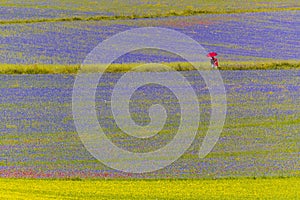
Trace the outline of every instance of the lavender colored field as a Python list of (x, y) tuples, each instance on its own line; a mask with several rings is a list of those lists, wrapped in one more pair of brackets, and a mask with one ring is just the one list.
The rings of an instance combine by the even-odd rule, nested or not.
[[(89, 52), (100, 42), (119, 32), (138, 27), (146, 27), (150, 26), (171, 28), (186, 34), (196, 40), (209, 51), (215, 51), (220, 53), (220, 62), (228, 60), (265, 60), (269, 61), (273, 59), (288, 60), (298, 60), (300, 52), (300, 44), (298, 38), (298, 29), (300, 21), (299, 11), (290, 11), (288, 12), (258, 13), (215, 15), (206, 15), (186, 17), (177, 17), (154, 19), (120, 20), (114, 21), (84, 21), (45, 23), (21, 24), (5, 24), (0, 25), (0, 38), (1, 42), (0, 49), (0, 58), (2, 63), (36, 63), (59, 64), (77, 64), (81, 63)], [(114, 61), (118, 63), (149, 62), (167, 62), (184, 61), (179, 56), (158, 50), (141, 50), (139, 51), (131, 52)]]
[[(219, 141), (211, 153), (205, 159), (199, 159), (197, 153), (208, 126), (211, 108), (209, 92), (204, 82), (200, 76), (194, 77), (194, 71), (182, 72), (191, 83), (199, 98), (201, 113), (201, 125), (196, 139), (187, 152), (177, 161), (164, 169), (152, 173), (140, 174), (123, 173), (106, 167), (90, 155), (81, 142), (76, 132), (72, 114), (72, 91), (75, 78), (73, 75), (1, 75), (0, 94), (0, 177), (31, 177), (35, 178), (68, 177), (95, 178), (99, 177), (138, 178), (195, 178), (250, 177), (299, 176), (300, 166), (299, 151), (300, 131), (300, 76), (299, 71), (288, 71), (222, 71), (228, 99), (228, 109), (226, 122)], [(136, 152), (147, 152), (161, 147), (169, 142), (176, 133), (179, 109), (177, 100), (168, 89), (155, 85), (141, 87), (132, 97), (132, 118), (142, 125), (149, 121), (147, 111), (150, 105), (160, 103), (166, 108), (168, 115), (167, 124), (162, 132), (148, 140), (135, 140), (122, 133), (114, 123), (110, 109), (110, 96), (115, 83), (122, 74), (107, 74), (104, 83), (100, 81), (96, 95), (96, 106), (99, 122), (103, 127), (108, 137), (117, 145), (125, 149)], [(179, 87), (182, 83), (174, 82)]]
[(74, 11), (67, 10), (47, 9), (40, 9), (32, 7), (33, 8), (16, 7), (0, 7), (0, 20), (7, 20), (28, 19), (33, 19), (42, 18), (46, 19), (53, 18), (60, 18), (76, 16), (87, 16), (100, 15), (98, 14), (105, 15), (103, 14), (108, 15), (111, 13), (94, 12), (90, 12)]

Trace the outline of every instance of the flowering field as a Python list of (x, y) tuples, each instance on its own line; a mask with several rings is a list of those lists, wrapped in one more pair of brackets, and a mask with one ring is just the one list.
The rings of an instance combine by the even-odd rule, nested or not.
[(294, 199), (298, 199), (300, 195), (300, 180), (296, 178), (279, 179), (245, 179), (211, 180), (151, 180), (147, 181), (133, 180), (111, 180), (107, 181), (103, 180), (98, 181), (92, 180), (79, 181), (43, 180), (22, 180), (0, 179), (1, 188), (0, 189), (0, 197), (4, 199), (13, 199), (17, 196), (21, 199), (98, 199), (186, 199), (226, 199), (230, 200), (239, 199), (276, 199), (281, 200)]
[[(210, 113), (210, 98), (206, 85), (200, 77), (193, 78), (194, 72), (182, 72), (191, 82), (194, 89), (199, 95), (199, 100), (201, 104), (201, 124), (198, 135), (193, 145), (178, 161), (166, 168), (152, 173), (140, 174), (123, 173), (105, 166), (90, 155), (81, 142), (75, 128), (72, 112), (72, 92), (75, 75), (1, 75), (0, 102), (1, 115), (0, 120), (0, 151), (0, 177), (62, 178), (70, 177), (93, 178), (122, 178), (126, 177), (145, 178), (209, 178), (232, 177), (250, 177), (299, 176), (300, 166), (299, 154), (300, 86), (300, 76), (299, 71), (287, 70), (277, 71), (221, 71), (227, 94), (228, 107), (226, 123), (219, 141), (211, 153), (203, 160), (198, 158), (197, 154), (199, 147), (207, 129)], [(117, 145), (131, 151), (148, 151), (159, 148), (172, 139), (179, 122), (177, 100), (168, 90), (158, 87), (143, 87), (132, 96), (132, 116), (141, 123), (147, 122), (147, 108), (154, 103), (160, 103), (166, 107), (169, 118), (163, 133), (149, 140), (133, 140), (120, 131), (112, 120), (112, 113), (109, 105), (111, 93), (116, 81), (123, 74), (107, 74), (106, 81), (100, 84), (97, 92), (96, 105), (99, 121), (105, 130), (108, 137)], [(180, 87), (181, 83), (175, 83)]]
[[(17, 64), (26, 63), (67, 64), (78, 64), (82, 63), (87, 54), (100, 42), (115, 34), (132, 28), (149, 26), (171, 28), (188, 35), (205, 47), (207, 51), (215, 51), (220, 53), (220, 63), (227, 60), (244, 61), (250, 60), (254, 61), (287, 60), (298, 60), (300, 52), (300, 44), (298, 38), (298, 30), (300, 15), (300, 11), (288, 11), (286, 12), (256, 13), (240, 14), (210, 15), (205, 15), (185, 17), (176, 17), (156, 19), (148, 19), (105, 21), (76, 21), (68, 22), (5, 24), (0, 25), (0, 37), (1, 35), (0, 55), (1, 63), (13, 63)], [(133, 51), (115, 61), (118, 63), (149, 62), (172, 62), (184, 61), (179, 56), (161, 51), (148, 50)]]
[[(259, 68), (259, 69), (278, 68), (299, 69), (299, 60), (300, 50), (299, 33), (300, 17), (299, 2), (294, 0), (278, 1), (271, 0), (213, 1), (194, 0), (190, 1), (175, 1), (169, 0), (155, 1), (125, 0), (117, 1), (105, 0), (99, 1), (81, 0), (62, 1), (54, 0), (46, 1), (26, 0), (1, 0), (0, 5), (0, 183), (0, 199), (22, 198), (27, 199), (68, 198), (95, 199), (299, 199), (300, 155), (300, 70), (278, 70), (228, 71), (232, 69)], [(166, 167), (157, 171), (139, 174), (122, 172), (106, 166), (96, 159), (88, 152), (76, 131), (72, 111), (72, 93), (77, 70), (89, 52), (101, 42), (120, 32), (141, 27), (160, 27), (173, 29), (187, 35), (198, 42), (208, 51), (218, 51), (221, 68), (226, 70), (220, 72), (224, 81), (227, 97), (227, 115), (223, 131), (215, 147), (205, 158), (199, 159), (198, 153), (209, 124), (212, 107), (209, 91), (203, 79), (199, 76), (194, 77), (196, 71), (184, 71), (180, 72), (189, 80), (200, 102), (201, 119), (197, 135), (192, 145), (177, 161)], [(147, 85), (139, 88), (131, 98), (131, 117), (140, 125), (149, 123), (148, 108), (155, 103), (163, 105), (167, 113), (167, 123), (157, 135), (148, 139), (140, 139), (131, 137), (122, 132), (114, 121), (110, 105), (112, 90), (127, 67), (138, 63), (163, 62), (182, 68), (178, 63), (186, 64), (186, 60), (175, 54), (155, 49), (144, 49), (127, 53), (114, 61), (114, 66), (121, 66), (121, 73), (107, 73), (99, 83), (96, 94), (96, 109), (98, 120), (108, 138), (117, 146), (132, 152), (147, 152), (156, 150), (168, 144), (174, 137), (180, 121), (180, 108), (177, 97), (167, 88), (156, 85)], [(183, 83), (174, 80), (175, 87), (184, 87)], [(10, 75), (24, 73), (28, 75)]]

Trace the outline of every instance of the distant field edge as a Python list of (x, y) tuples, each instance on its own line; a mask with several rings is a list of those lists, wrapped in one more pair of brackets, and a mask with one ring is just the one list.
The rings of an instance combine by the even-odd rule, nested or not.
[(215, 181), (236, 180), (272, 180), (277, 179), (275, 180), (288, 179), (296, 179), (300, 181), (300, 174), (293, 174), (291, 175), (262, 176), (235, 176), (213, 177), (207, 177), (193, 178), (181, 177), (183, 178), (173, 177), (175, 178), (169, 177), (164, 178), (150, 177), (149, 178), (141, 177), (137, 178), (133, 177), (95, 177), (96, 178), (90, 177), (83, 177), (85, 178), (73, 176), (69, 177), (50, 177), (44, 178), (38, 177), (40, 178), (29, 177), (23, 176), (25, 177), (0, 177), (0, 182), (4, 180), (39, 180), (60, 181), (126, 181), (146, 182), (167, 181)]
[(300, 7), (286, 7), (284, 8), (265, 8), (245, 9), (225, 10), (221, 10), (223, 9), (213, 11), (213, 10), (190, 9), (179, 11), (171, 10), (167, 12), (163, 13), (148, 14), (142, 15), (133, 14), (129, 15), (118, 15), (112, 16), (106, 15), (84, 16), (75, 16), (60, 18), (43, 18), (23, 19), (0, 20), (0, 24), (12, 24), (35, 23), (47, 22), (82, 21), (91, 21), (114, 20), (126, 20), (137, 19), (160, 18), (164, 18), (178, 16), (192, 16), (204, 14), (234, 14), (249, 13), (268, 12), (272, 12), (295, 11), (299, 11)]
[[(0, 74), (75, 74), (79, 72), (86, 73), (96, 73), (100, 72), (115, 73), (123, 73), (131, 71), (140, 72), (162, 72), (167, 70), (165, 68), (155, 67), (148, 67), (140, 69), (137, 67), (146, 63), (128, 63), (118, 64), (114, 63), (116, 64), (111, 64), (107, 69), (105, 64), (100, 65), (86, 66), (83, 67), (79, 64), (68, 65), (44, 64), (0, 64)], [(300, 61), (295, 60), (293, 61), (279, 61), (245, 61), (241, 62), (235, 61), (225, 61), (221, 63), (218, 69), (221, 70), (300, 70)], [(183, 71), (189, 71), (197, 69), (202, 70), (209, 70), (210, 66), (209, 62), (205, 63), (195, 63), (191, 64), (186, 62), (172, 62), (170, 63), (159, 63), (168, 66), (170, 70)]]
[(19, 198), (26, 199), (111, 199), (229, 199), (286, 199), (299, 199), (300, 193), (300, 178), (284, 178), (256, 179), (228, 179), (206, 180), (199, 180), (195, 179), (189, 180), (155, 180), (151, 181), (145, 180), (95, 180), (75, 181), (69, 180), (17, 179), (2, 179), (0, 181), (1, 186), (0, 191), (0, 199), (15, 199)]

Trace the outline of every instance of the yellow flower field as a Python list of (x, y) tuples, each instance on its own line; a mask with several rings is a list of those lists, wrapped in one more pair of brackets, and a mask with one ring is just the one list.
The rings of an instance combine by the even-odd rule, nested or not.
[(253, 179), (241, 178), (239, 179), (200, 180), (48, 180), (16, 179), (0, 179), (0, 199), (300, 199), (300, 178), (281, 178)]

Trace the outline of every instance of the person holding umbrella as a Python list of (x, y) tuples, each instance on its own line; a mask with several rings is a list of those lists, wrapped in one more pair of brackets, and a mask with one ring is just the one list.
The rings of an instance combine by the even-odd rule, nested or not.
[(211, 60), (211, 64), (212, 68), (217, 68), (218, 66), (218, 59), (214, 57), (218, 55), (216, 52), (211, 52), (207, 54), (207, 58), (208, 56)]

